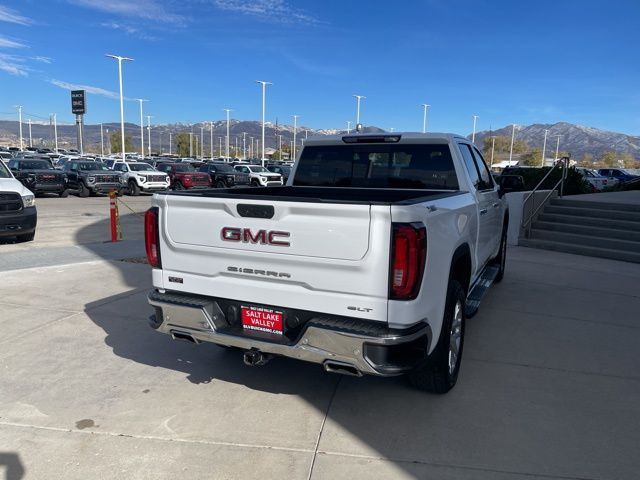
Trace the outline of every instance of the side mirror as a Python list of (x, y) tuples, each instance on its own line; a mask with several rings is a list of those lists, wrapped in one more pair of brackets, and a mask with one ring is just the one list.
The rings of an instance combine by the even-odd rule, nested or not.
[(499, 178), (499, 188), (498, 192), (500, 197), (504, 196), (507, 193), (525, 191), (525, 186), (523, 177), (519, 175), (501, 175)]

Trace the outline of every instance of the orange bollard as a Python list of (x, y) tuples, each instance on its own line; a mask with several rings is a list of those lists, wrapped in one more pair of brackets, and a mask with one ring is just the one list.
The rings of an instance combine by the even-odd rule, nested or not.
[(109, 193), (110, 203), (110, 215), (111, 237), (111, 242), (116, 242), (121, 239), (119, 228), (118, 208), (117, 203), (117, 193), (113, 191)]

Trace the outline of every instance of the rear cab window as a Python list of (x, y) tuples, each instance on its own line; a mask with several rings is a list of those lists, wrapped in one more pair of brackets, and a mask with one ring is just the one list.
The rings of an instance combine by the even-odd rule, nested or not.
[(376, 144), (320, 145), (305, 147), (299, 159), (293, 186), (413, 189), (427, 189), (458, 190), (459, 186), (449, 146), (445, 144)]

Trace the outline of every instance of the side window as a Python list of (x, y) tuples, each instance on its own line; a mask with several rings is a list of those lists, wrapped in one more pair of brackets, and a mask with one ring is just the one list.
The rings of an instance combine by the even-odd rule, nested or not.
[(477, 166), (480, 173), (480, 178), (484, 185), (482, 189), (491, 189), (495, 186), (490, 172), (481, 154), (478, 149), (474, 147), (473, 151), (476, 161)]
[(468, 145), (464, 144), (458, 144), (459, 150), (463, 158), (465, 166), (473, 184), (475, 188), (480, 189), (480, 176), (477, 167), (470, 149)]
[(13, 160), (9, 162), (8, 167), (11, 169), (17, 169), (18, 167), (18, 162), (14, 160)]

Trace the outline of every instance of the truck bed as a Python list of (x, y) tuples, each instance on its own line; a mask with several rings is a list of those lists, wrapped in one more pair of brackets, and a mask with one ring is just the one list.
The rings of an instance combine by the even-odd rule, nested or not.
[(386, 189), (350, 188), (312, 187), (284, 186), (280, 187), (251, 187), (227, 189), (212, 189), (193, 191), (168, 192), (163, 195), (190, 196), (195, 196), (215, 198), (236, 198), (240, 197), (253, 200), (257, 200), (320, 203), (368, 204), (373, 205), (407, 205), (459, 195), (464, 192), (457, 191), (435, 190)]

